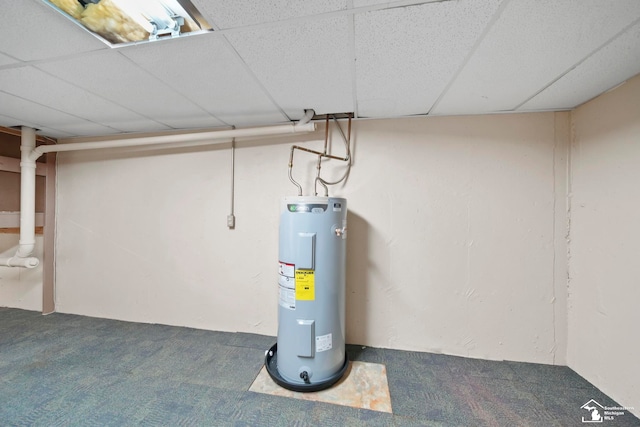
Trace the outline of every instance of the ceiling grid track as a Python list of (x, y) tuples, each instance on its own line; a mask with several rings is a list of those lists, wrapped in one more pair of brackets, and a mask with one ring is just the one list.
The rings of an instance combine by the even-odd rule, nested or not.
[[(197, 107), (203, 112), (211, 117), (216, 120), (224, 124), (225, 126), (232, 127), (232, 125), (220, 119), (216, 116), (206, 110), (198, 104), (182, 94), (182, 92), (177, 90), (169, 84), (163, 80), (139, 65), (134, 61), (130, 58), (118, 51), (118, 55), (119, 55), (144, 73), (161, 83), (168, 88), (177, 93), (183, 98)], [(166, 123), (159, 122), (169, 128), (179, 130), (174, 126), (172, 126)]]
[(540, 89), (513, 108), (512, 111), (517, 110), (543, 92), (582, 64), (621, 36), (632, 28), (640, 23), (640, 17), (625, 27), (609, 39), (604, 42), (586, 55), (579, 61), (574, 64)]
[(432, 112), (446, 95), (468, 63), (475, 53), (478, 48), (483, 42), (486, 36), (490, 31), (493, 26), (498, 20), (507, 6), (510, 0), (504, 0), (492, 17), (481, 34), (477, 39), (475, 43), (466, 56), (464, 60), (453, 75), (451, 79), (433, 104), (428, 110), (426, 114), (430, 115)]
[(50, 58), (24, 61), (14, 58), (18, 62), (0, 66), (0, 71), (8, 69), (21, 68), (31, 66), (38, 68), (38, 65), (43, 64), (47, 64), (69, 60), (89, 57), (94, 55), (103, 54), (108, 54), (111, 50), (107, 47), (89, 51), (81, 52), (58, 56), (52, 59)]
[(280, 20), (257, 23), (258, 24), (251, 24), (235, 27), (221, 28), (211, 23), (214, 33), (222, 34), (242, 32), (256, 30), (278, 26), (292, 24), (301, 23), (313, 20), (317, 20), (340, 17), (365, 13), (369, 12), (423, 5), (433, 3), (442, 3), (455, 1), (459, 0), (423, 0), (419, 1), (413, 0), (405, 0), (401, 1), (391, 2), (358, 7), (350, 9), (345, 9), (288, 18)]
[[(94, 92), (87, 88), (83, 88), (83, 90), (90, 94), (100, 98), (107, 102), (111, 103), (117, 106), (134, 114), (136, 114), (146, 119), (157, 123), (162, 125), (167, 126), (166, 124), (160, 122), (137, 111), (135, 111), (121, 104), (110, 99), (105, 98), (99, 94)], [(39, 71), (63, 82), (70, 84), (74, 84), (74, 82), (63, 79), (47, 71), (36, 66), (33, 67)], [(81, 117), (78, 118), (95, 123), (88, 119)], [(102, 123), (96, 123), (98, 124), (104, 126), (111, 127)], [(69, 114), (66, 111), (58, 110), (64, 113)], [(123, 131), (120, 129), (112, 128), (116, 130)]]
[(280, 105), (275, 100), (270, 93), (251, 69), (239, 53), (228, 39), (222, 32), (221, 28), (216, 24), (210, 20), (210, 25), (214, 31), (213, 34), (217, 34), (221, 36), (224, 44), (238, 61), (238, 62), (250, 77), (258, 86), (273, 105), (280, 113), (283, 117), (290, 121), (294, 121), (289, 117)]
[(226, 36), (222, 36), (225, 44), (231, 52), (238, 60), (241, 65), (254, 82), (259, 86), (262, 91), (269, 100), (286, 119), (290, 121), (294, 121), (293, 120), (276, 101), (261, 81), (255, 74), (244, 60), (240, 54), (232, 44), (227, 38)]
[[(21, 100), (25, 102), (37, 105), (41, 107), (55, 111), (75, 118), (101, 126), (108, 127), (107, 125), (93, 121), (91, 120), (66, 111), (60, 110), (33, 100), (25, 98), (21, 96), (15, 94), (9, 93), (3, 90), (0, 90), (0, 93), (6, 94)], [(60, 129), (50, 126), (45, 126), (48, 128), (62, 132), (66, 132), (64, 130)], [(34, 122), (33, 124), (32, 124), (34, 128), (39, 128)], [(117, 130), (117, 129), (111, 128)]]

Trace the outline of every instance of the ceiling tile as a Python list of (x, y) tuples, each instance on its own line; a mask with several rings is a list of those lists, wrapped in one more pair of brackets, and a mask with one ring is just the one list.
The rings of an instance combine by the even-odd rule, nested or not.
[[(209, 33), (177, 40), (173, 43), (150, 43), (132, 48), (122, 49), (122, 53), (206, 111), (228, 124), (239, 126), (282, 122), (288, 120), (273, 103), (260, 86), (245, 68), (235, 52), (230, 49), (225, 38)], [(168, 56), (172, 61), (165, 61)]]
[(529, 0), (511, 0), (505, 9), (434, 110), (434, 114), (459, 114), (510, 111), (556, 79), (640, 16), (640, 2), (636, 0), (603, 1), (599, 0), (538, 0), (534, 2)]
[[(353, 8), (358, 8), (376, 5), (386, 4), (386, 6), (391, 7), (395, 7), (391, 4), (395, 3), (388, 0), (353, 0)], [(434, 2), (434, 0), (425, 0), (424, 3), (430, 2)], [(452, 1), (450, 0), (443, 0), (446, 1)], [(417, 3), (419, 2), (415, 2), (413, 3)]]
[(303, 1), (279, 0), (217, 0), (213, 1), (201, 0), (192, 0), (192, 2), (210, 24), (222, 28), (232, 28), (290, 19), (305, 16), (315, 15), (338, 10), (343, 10), (347, 8), (347, 0)]
[(74, 136), (95, 136), (110, 135), (122, 133), (120, 129), (115, 129), (101, 125), (101, 124), (84, 121), (78, 121), (70, 123), (64, 123), (63, 129), (65, 132), (70, 133)]
[(209, 115), (204, 113), (199, 113), (201, 114), (185, 115), (172, 117), (163, 119), (165, 123), (174, 129), (183, 129), (206, 128), (226, 126), (216, 119)]
[(64, 138), (73, 136), (72, 134), (62, 131), (58, 129), (54, 129), (43, 126), (36, 126), (36, 125), (27, 123), (22, 120), (11, 117), (0, 115), (0, 126), (11, 127), (22, 125), (31, 127), (37, 129), (37, 134), (40, 135), (56, 138)]
[(0, 26), (0, 51), (24, 61), (36, 60), (80, 53), (94, 50), (109, 49), (106, 45), (73, 22), (42, 2), (34, 0), (30, 1), (2, 1), (2, 10), (3, 25)]
[[(170, 122), (174, 123), (192, 117), (200, 117), (206, 114), (202, 109), (188, 100), (181, 94), (172, 89), (119, 53), (119, 49), (128, 49), (124, 47), (101, 55), (91, 55), (90, 61), (85, 58), (75, 58), (42, 64), (38, 66), (48, 73), (135, 112), (139, 115), (173, 127)], [(212, 126), (219, 126), (224, 124), (213, 117), (209, 117)], [(165, 57), (166, 62), (172, 60)]]
[[(0, 126), (7, 127), (13, 127), (18, 126), (22, 124), (24, 125), (28, 125), (27, 123), (23, 123), (21, 120), (14, 117), (2, 114), (0, 114)], [(2, 113), (10, 113), (12, 112), (8, 111), (2, 110)]]
[(363, 13), (355, 15), (355, 29), (356, 73), (358, 105), (358, 115), (362, 117), (384, 117), (420, 114), (426, 114), (462, 63), (499, 6), (502, 0), (492, 0), (483, 2), (442, 2)]
[(171, 130), (172, 128), (168, 126), (149, 119), (143, 118), (136, 115), (129, 115), (125, 118), (121, 119), (112, 119), (101, 123), (115, 129), (119, 129), (125, 132), (157, 132)]
[(112, 102), (86, 91), (79, 87), (59, 79), (33, 67), (23, 67), (4, 70), (0, 70), (0, 90), (34, 102), (96, 123), (101, 123), (108, 126), (115, 121), (133, 120), (140, 121), (142, 117)]
[(36, 128), (41, 128), (46, 127), (65, 131), (65, 132), (74, 134), (75, 130), (82, 130), (76, 135), (101, 135), (107, 133), (111, 133), (115, 130), (109, 128), (56, 110), (0, 91), (0, 115), (8, 117), (14, 117), (19, 118), (19, 122), (12, 125), (24, 125)]
[(57, 129), (50, 128), (42, 126), (38, 128), (37, 133), (39, 135), (41, 135), (46, 136), (58, 139), (65, 138), (69, 138), (74, 136), (73, 134)]
[(16, 125), (25, 125), (33, 127), (46, 126), (55, 127), (56, 123), (70, 123), (77, 119), (77, 118), (36, 103), (22, 99), (13, 95), (2, 92), (0, 92), (0, 114), (9, 117), (14, 117), (19, 118), (24, 121)]
[(18, 63), (19, 61), (8, 56), (4, 54), (0, 53), (0, 67), (1, 67), (12, 64)]
[(353, 89), (351, 81), (351, 53), (349, 31), (350, 17), (341, 16), (285, 25), (277, 27), (268, 27), (226, 35), (228, 39), (276, 102), (291, 119), (301, 118), (304, 108), (314, 108), (317, 114), (353, 111)]
[(519, 110), (539, 110), (563, 108), (568, 109), (575, 107), (589, 100), (628, 79), (640, 73), (640, 24), (637, 24), (554, 83), (522, 106)]
[(355, 8), (364, 7), (368, 6), (381, 4), (389, 2), (385, 0), (353, 0), (353, 7)]

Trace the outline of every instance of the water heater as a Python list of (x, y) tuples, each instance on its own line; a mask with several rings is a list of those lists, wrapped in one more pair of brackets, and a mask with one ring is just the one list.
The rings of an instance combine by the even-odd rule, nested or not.
[(333, 197), (298, 196), (283, 198), (281, 205), (279, 236), (278, 293), (278, 326), (277, 343), (267, 352), (265, 363), (268, 373), (277, 384), (294, 391), (317, 391), (330, 387), (342, 377), (348, 365), (345, 349), (345, 284), (347, 212), (346, 199)]

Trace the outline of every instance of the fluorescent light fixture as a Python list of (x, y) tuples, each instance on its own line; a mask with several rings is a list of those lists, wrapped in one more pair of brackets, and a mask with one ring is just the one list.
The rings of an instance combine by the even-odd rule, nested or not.
[(200, 33), (213, 30), (189, 0), (42, 0), (47, 4), (82, 26), (90, 32), (112, 47), (133, 43), (156, 40)]

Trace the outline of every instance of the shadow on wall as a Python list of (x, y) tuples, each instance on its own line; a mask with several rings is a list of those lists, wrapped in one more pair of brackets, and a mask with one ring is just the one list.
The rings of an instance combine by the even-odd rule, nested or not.
[(368, 293), (370, 288), (368, 283), (369, 257), (369, 239), (370, 227), (366, 220), (349, 210), (347, 218), (348, 228), (347, 251), (346, 286), (346, 342), (352, 344), (364, 344), (363, 340), (367, 335), (367, 313), (369, 297)]

